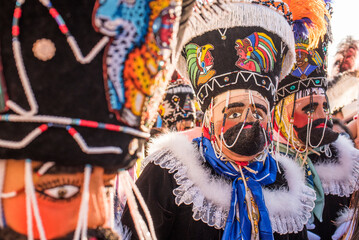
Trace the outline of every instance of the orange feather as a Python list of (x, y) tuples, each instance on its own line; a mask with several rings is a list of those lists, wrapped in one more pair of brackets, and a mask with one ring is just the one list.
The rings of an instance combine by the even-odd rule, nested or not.
[(325, 18), (326, 15), (330, 20), (330, 15), (323, 0), (283, 0), (288, 6), (293, 15), (293, 20), (299, 20), (305, 18), (309, 18), (312, 22), (311, 26), (307, 26), (309, 33), (309, 44), (308, 49), (317, 48), (319, 42), (324, 36), (327, 31), (327, 26), (328, 24)]

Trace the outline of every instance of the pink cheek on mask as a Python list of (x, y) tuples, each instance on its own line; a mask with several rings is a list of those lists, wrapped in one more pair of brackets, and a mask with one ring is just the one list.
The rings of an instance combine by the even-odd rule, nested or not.
[[(299, 128), (301, 128), (308, 124), (308, 115), (304, 113), (300, 112), (294, 112), (294, 120), (293, 125)], [(290, 115), (288, 118), (289, 122), (290, 120)]]

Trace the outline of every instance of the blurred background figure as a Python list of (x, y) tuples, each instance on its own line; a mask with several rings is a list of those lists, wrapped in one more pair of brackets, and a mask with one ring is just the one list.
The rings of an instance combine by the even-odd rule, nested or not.
[(172, 75), (172, 79), (169, 84), (166, 92), (166, 96), (163, 102), (159, 108), (159, 112), (163, 123), (162, 127), (170, 130), (171, 131), (183, 131), (191, 129), (196, 126), (196, 119), (197, 111), (195, 106), (195, 102), (194, 93), (192, 88), (189, 82), (184, 79), (176, 72)]
[(344, 135), (348, 137), (349, 139), (354, 140), (351, 133), (349, 129), (343, 122), (343, 121), (337, 118), (332, 118), (333, 126), (334, 127), (332, 129), (336, 132), (342, 135)]
[(358, 103), (357, 103), (359, 91), (359, 71), (358, 67), (359, 51), (359, 41), (348, 35), (338, 46), (332, 71), (332, 77), (328, 84), (328, 91), (327, 93), (332, 112), (334, 117), (341, 119), (346, 123), (350, 122), (358, 111)]

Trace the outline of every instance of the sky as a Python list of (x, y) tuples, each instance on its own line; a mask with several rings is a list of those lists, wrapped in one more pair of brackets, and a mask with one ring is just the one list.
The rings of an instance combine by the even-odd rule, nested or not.
[(350, 35), (359, 40), (359, 0), (333, 0), (333, 10), (334, 10), (331, 22), (332, 26), (333, 36), (333, 42), (329, 46), (329, 56), (328, 62), (329, 70), (330, 72), (334, 59), (334, 57), (338, 43), (347, 36)]

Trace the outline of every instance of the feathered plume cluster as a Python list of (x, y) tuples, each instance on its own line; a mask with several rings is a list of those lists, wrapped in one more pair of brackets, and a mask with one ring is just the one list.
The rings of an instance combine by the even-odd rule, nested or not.
[(327, 26), (328, 24), (324, 17), (330, 18), (330, 15), (326, 7), (327, 2), (331, 2), (328, 0), (282, 0), (288, 4), (289, 8), (292, 13), (293, 19), (293, 30), (295, 34), (295, 39), (304, 38), (309, 38), (309, 49), (317, 47), (320, 40), (325, 34), (327, 31)]

